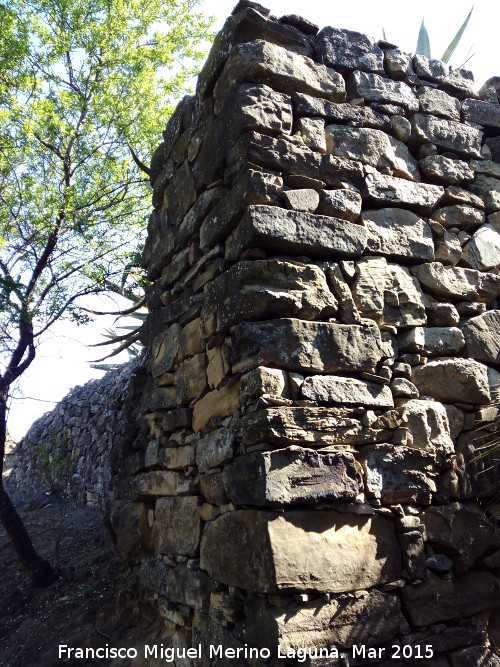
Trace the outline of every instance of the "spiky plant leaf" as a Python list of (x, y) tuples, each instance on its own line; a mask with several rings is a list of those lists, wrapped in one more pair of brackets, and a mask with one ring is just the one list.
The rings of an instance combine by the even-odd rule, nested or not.
[(474, 6), (472, 6), (465, 20), (453, 39), (448, 46), (445, 51), (441, 59), (443, 62), (448, 63), (450, 59), (457, 47), (467, 26), (471, 16)]
[(419, 32), (418, 37), (415, 53), (418, 54), (423, 55), (428, 58), (431, 58), (430, 43), (429, 36), (426, 28), (424, 22), (423, 18), (422, 21)]

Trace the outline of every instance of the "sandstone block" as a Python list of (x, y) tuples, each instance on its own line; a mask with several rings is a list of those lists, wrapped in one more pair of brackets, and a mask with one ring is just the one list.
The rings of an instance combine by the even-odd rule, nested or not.
[(198, 510), (198, 499), (195, 495), (185, 497), (170, 497), (157, 499), (155, 513), (155, 521), (153, 526), (152, 535), (157, 552), (167, 554), (172, 553), (194, 557), (198, 551), (202, 525)]
[(449, 356), (457, 354), (463, 347), (465, 343), (461, 330), (456, 327), (415, 327), (401, 335), (398, 339), (398, 348), (400, 352), (420, 353), (430, 356)]
[(376, 498), (384, 504), (412, 503), (429, 504), (436, 489), (434, 478), (438, 472), (434, 457), (431, 453), (408, 447), (383, 444), (363, 447), (361, 462), (364, 470), (366, 493), (372, 498)]
[(392, 435), (390, 428), (376, 423), (369, 428), (364, 426), (352, 413), (351, 408), (311, 407), (272, 407), (243, 416), (239, 422), (236, 433), (246, 446), (264, 442), (281, 445), (306, 445), (310, 447), (320, 448), (338, 444), (347, 445), (361, 445), (370, 443), (387, 441)]
[(333, 218), (268, 206), (250, 206), (226, 244), (226, 258), (237, 259), (245, 248), (262, 246), (266, 250), (289, 254), (336, 259), (346, 259), (360, 256), (364, 251), (366, 243), (366, 231), (361, 226)]
[(176, 495), (180, 479), (179, 473), (171, 471), (152, 471), (135, 476), (133, 484), (134, 494), (135, 497), (161, 496), (172, 496)]
[(207, 285), (204, 296), (201, 317), (204, 333), (208, 336), (218, 331), (225, 331), (235, 324), (251, 320), (294, 316), (304, 319), (326, 318), (335, 314), (337, 307), (336, 301), (327, 284), (324, 272), (314, 265), (276, 259), (239, 262)]
[(255, 204), (265, 204), (269, 205), (278, 204), (283, 182), (281, 177), (252, 169), (247, 169), (230, 190), (218, 203), (206, 217), (201, 225), (200, 234), (200, 247), (203, 251), (207, 251), (220, 241), (225, 239), (232, 230), (248, 205)]
[(424, 176), (432, 182), (447, 184), (457, 184), (465, 180), (473, 180), (474, 174), (466, 162), (439, 155), (431, 155), (419, 161), (419, 166)]
[(351, 222), (356, 222), (361, 212), (361, 197), (358, 192), (348, 189), (339, 189), (335, 190), (321, 190), (319, 194), (320, 198), (320, 202), (317, 211), (319, 214), (331, 216), (340, 219), (347, 220)]
[(324, 129), (325, 123), (324, 118), (299, 118), (296, 124), (296, 132), (298, 132), (307, 146), (313, 150), (324, 152), (326, 151), (326, 142)]
[(384, 208), (376, 210), (370, 210), (362, 213), (361, 218), (368, 231), (367, 246), (367, 253), (381, 255), (406, 262), (411, 261), (427, 261), (434, 258), (434, 247), (431, 229), (424, 220), (412, 212), (399, 208)]
[(466, 204), (456, 204), (438, 209), (434, 211), (431, 217), (445, 227), (456, 227), (465, 230), (473, 229), (485, 223), (485, 216), (484, 212)]
[(378, 168), (387, 167), (396, 176), (413, 181), (419, 181), (420, 177), (417, 162), (411, 155), (406, 145), (379, 130), (366, 128), (354, 128), (341, 125), (329, 125), (325, 127), (327, 150), (335, 156), (351, 160), (358, 160), (362, 163)]
[(471, 239), (464, 248), (462, 260), (465, 265), (471, 268), (481, 271), (486, 271), (494, 268), (500, 266), (500, 233), (492, 224), (485, 224), (474, 233)]
[(235, 333), (233, 353), (233, 370), (242, 369), (254, 364), (274, 366), (287, 370), (299, 372), (304, 371), (313, 372), (358, 371), (369, 370), (374, 367), (382, 355), (380, 334), (376, 325), (345, 325), (333, 323), (311, 322), (290, 318), (284, 318), (279, 320), (271, 320), (261, 323), (246, 323), (238, 325)]
[(474, 99), (465, 99), (462, 104), (462, 111), (465, 121), (487, 127), (500, 128), (500, 105)]
[(500, 310), (492, 310), (468, 320), (462, 330), (465, 338), (466, 352), (467, 356), (471, 357), (477, 360), (493, 366), (500, 364)]
[(301, 393), (304, 398), (326, 405), (338, 404), (343, 405), (363, 405), (367, 407), (394, 407), (392, 393), (388, 387), (377, 383), (364, 381), (346, 377), (326, 375), (324, 376), (311, 376), (306, 378), (302, 386)]
[(349, 77), (347, 83), (347, 91), (351, 99), (356, 98), (361, 98), (368, 101), (395, 104), (400, 106), (409, 111), (417, 111), (419, 108), (419, 102), (417, 97), (410, 86), (403, 82), (395, 81), (388, 79), (377, 74), (359, 71), (355, 71)]
[(294, 446), (287, 448), (264, 453), (256, 452), (245, 456), (241, 456), (224, 468), (223, 477), (226, 492), (230, 500), (236, 504), (245, 505), (277, 507), (290, 504), (303, 503), (307, 504), (325, 500), (354, 500), (360, 491), (361, 477), (351, 454), (321, 454), (314, 450)]
[(265, 394), (288, 398), (290, 394), (289, 380), (287, 372), (279, 369), (262, 367), (257, 367), (245, 375), (241, 378), (240, 393), (240, 400), (243, 405), (249, 399), (256, 398)]
[(318, 600), (308, 603), (297, 609), (287, 607), (283, 609), (266, 606), (264, 601), (257, 598), (249, 599), (246, 604), (248, 623), (248, 639), (258, 645), (273, 647), (280, 645), (283, 653), (290, 649), (323, 647), (333, 645), (349, 649), (355, 644), (378, 644), (391, 639), (398, 630), (401, 618), (400, 605), (397, 596), (384, 594), (376, 589), (354, 598), (335, 599), (325, 603)]
[(470, 572), (454, 579), (443, 579), (432, 574), (427, 582), (414, 586), (405, 587), (401, 593), (412, 622), (418, 626), (427, 626), (432, 623), (440, 622), (455, 619), (467, 618), (496, 605), (500, 588), (500, 581), (490, 573), (482, 572)]
[(199, 396), (205, 390), (207, 383), (206, 371), (208, 362), (206, 354), (197, 354), (181, 363), (176, 369), (174, 382), (179, 403), (188, 403)]
[(469, 569), (474, 563), (488, 548), (500, 545), (499, 538), (480, 510), (474, 509), (469, 505), (458, 503), (452, 503), (448, 505), (430, 507), (420, 515), (421, 520), (425, 527), (426, 539), (436, 553), (446, 553), (454, 562), (456, 573), (461, 573)]
[(170, 600), (174, 602), (189, 606), (197, 610), (207, 609), (209, 604), (211, 591), (215, 588), (214, 582), (209, 578), (207, 574), (199, 570), (195, 570), (188, 568), (185, 564), (181, 564), (174, 568), (166, 575), (164, 588), (156, 591), (167, 595)]
[(423, 287), (430, 293), (437, 296), (457, 301), (478, 301), (488, 303), (500, 294), (500, 277), (492, 274), (484, 274), (475, 270), (457, 267), (447, 266), (434, 262), (410, 268), (411, 273), (416, 276)]
[(424, 113), (443, 117), (450, 120), (460, 121), (460, 102), (454, 97), (441, 90), (427, 86), (423, 86), (418, 89), (418, 94), (420, 106), (420, 110)]
[(447, 410), (443, 404), (436, 401), (420, 399), (406, 401), (400, 409), (402, 425), (407, 428), (412, 440), (412, 447), (426, 450), (440, 457), (454, 453), (454, 446), (451, 437)]
[(380, 48), (369, 36), (353, 31), (340, 29), (329, 26), (322, 29), (315, 38), (314, 43), (315, 58), (331, 67), (344, 69), (383, 73), (383, 52)]
[(235, 442), (234, 434), (225, 428), (221, 428), (206, 435), (197, 442), (196, 449), (196, 464), (202, 474), (212, 468), (216, 468), (233, 459), (234, 456)]
[(460, 359), (444, 358), (429, 362), (423, 366), (413, 367), (412, 380), (422, 394), (429, 395), (440, 401), (453, 403), (460, 402), (484, 404), (490, 401), (490, 392), (488, 382), (487, 368), (482, 364), (471, 359)]
[[(215, 580), (255, 592), (274, 592), (290, 588), (331, 592), (339, 592), (374, 586), (399, 579), (401, 571), (400, 551), (393, 522), (381, 517), (369, 518), (327, 511), (318, 512), (292, 511), (280, 513), (250, 510), (237, 510), (221, 516), (205, 526), (201, 549), (201, 565)], [(220, 544), (224, 544), (228, 547), (221, 551)]]
[(226, 152), (227, 162), (226, 178), (229, 182), (239, 171), (241, 167), (249, 164), (258, 165), (266, 169), (282, 171), (285, 177), (300, 176), (326, 183), (330, 187), (338, 187), (344, 181), (359, 183), (363, 177), (362, 166), (358, 161), (336, 158), (332, 155), (311, 150), (301, 142), (294, 141), (290, 138), (280, 137), (279, 139), (264, 135), (248, 132), (241, 136), (229, 153)]
[(429, 59), (422, 55), (418, 54), (413, 57), (412, 61), (415, 72), (418, 77), (438, 83), (441, 87), (448, 91), (453, 95), (460, 99), (476, 96), (472, 72), (462, 69), (453, 69), (449, 66), (441, 61), (434, 59)]
[(210, 392), (206, 394), (195, 403), (193, 410), (193, 430), (196, 432), (200, 431), (211, 417), (225, 417), (231, 415), (233, 411), (239, 407), (239, 399), (238, 395), (239, 389), (239, 381), (234, 381)]
[(319, 195), (316, 190), (310, 189), (298, 189), (296, 190), (292, 190), (284, 191), (282, 196), (286, 204), (287, 208), (298, 211), (313, 213), (315, 212), (319, 204)]
[(356, 262), (356, 274), (352, 287), (353, 298), (357, 308), (363, 316), (375, 320), (377, 323), (406, 328), (412, 326), (422, 325), (426, 324), (425, 303), (425, 297), (420, 287), (418, 280), (412, 276), (407, 268), (388, 263), (386, 258), (367, 257)]
[(371, 202), (382, 205), (396, 205), (412, 209), (427, 216), (438, 203), (443, 195), (444, 191), (441, 186), (412, 182), (402, 178), (398, 178), (381, 174), (372, 173), (366, 176), (364, 189), (365, 193)]
[(142, 503), (128, 503), (111, 512), (110, 518), (113, 531), (116, 536), (116, 547), (121, 556), (130, 561), (135, 561), (151, 552), (153, 545), (151, 539), (151, 530), (148, 520), (148, 509), (146, 505)]
[(356, 106), (346, 103), (339, 104), (330, 102), (322, 99), (298, 93), (292, 95), (295, 116), (320, 117), (329, 123), (337, 123), (357, 127), (365, 127), (383, 130), (390, 133), (391, 127), (391, 123), (387, 116), (377, 112), (368, 107)]
[(486, 212), (492, 213), (500, 210), (500, 179), (479, 174), (475, 176), (474, 180), (469, 185), (470, 190), (480, 198), (484, 205)]
[(423, 143), (428, 142), (435, 144), (438, 148), (455, 152), (466, 157), (470, 157), (477, 158), (481, 156), (482, 131), (451, 120), (447, 120), (433, 116), (422, 114), (416, 114), (411, 118), (412, 128), (412, 138), (416, 141)]
[(343, 101), (345, 94), (345, 86), (342, 76), (325, 65), (317, 64), (310, 58), (292, 52), (280, 46), (261, 40), (256, 40), (234, 46), (224, 67), (215, 88), (215, 97), (220, 100), (224, 99), (227, 92), (234, 84), (243, 81), (251, 83), (269, 83), (272, 88), (283, 93), (300, 92), (334, 101)]

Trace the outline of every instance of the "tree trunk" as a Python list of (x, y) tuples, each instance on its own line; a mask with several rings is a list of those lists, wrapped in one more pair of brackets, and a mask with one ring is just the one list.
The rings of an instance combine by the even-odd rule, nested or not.
[(34, 585), (42, 587), (49, 586), (57, 577), (50, 563), (42, 558), (35, 550), (23, 522), (15, 508), (3, 485), (3, 470), (7, 432), (6, 424), (8, 389), (4, 389), (0, 394), (0, 520), (11, 539), (19, 560), (27, 571)]

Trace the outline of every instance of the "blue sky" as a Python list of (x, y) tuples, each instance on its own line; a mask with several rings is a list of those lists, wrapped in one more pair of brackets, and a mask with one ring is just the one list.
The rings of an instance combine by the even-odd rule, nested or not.
[[(353, 0), (346, 2), (311, 0), (306, 4), (301, 0), (272, 0), (263, 3), (274, 15), (299, 14), (321, 26), (328, 25), (355, 30), (369, 34), (377, 39), (382, 38), (382, 26), (388, 38), (406, 51), (414, 51), (421, 19), (425, 18), (434, 57), (440, 57), (466, 16), (471, 6), (471, 0), (420, 0), (419, 4), (405, 0)], [(37, 358), (23, 378), (11, 404), (9, 427), (12, 436), (16, 439), (20, 438), (34, 419), (50, 409), (74, 386), (102, 376), (102, 372), (90, 368), (89, 361), (103, 355), (100, 351), (87, 346), (102, 339), (100, 333), (114, 321), (113, 317), (99, 319), (96, 323), (83, 327), (61, 322), (47, 335), (38, 350)], [(461, 45), (450, 64), (458, 68), (473, 53), (466, 66), (473, 71), (479, 88), (487, 78), (500, 74), (500, 60), (498, 50), (498, 27), (500, 23), (500, 3), (489, 0), (476, 0), (473, 14)], [(202, 5), (205, 13), (216, 17), (215, 28), (220, 28), (235, 5), (235, 0), (208, 0)], [(104, 303), (93, 304), (94, 309), (107, 309)], [(107, 308), (115, 311), (116, 304), (108, 303)]]

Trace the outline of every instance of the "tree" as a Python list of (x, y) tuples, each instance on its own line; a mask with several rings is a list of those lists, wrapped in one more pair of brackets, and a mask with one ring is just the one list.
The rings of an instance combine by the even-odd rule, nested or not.
[[(182, 94), (203, 56), (203, 48), (209, 36), (210, 21), (195, 11), (191, 0), (6, 0), (0, 6), (0, 189), (0, 352), (3, 368), (0, 377), (0, 480), (4, 460), (8, 403), (13, 385), (34, 360), (40, 338), (58, 319), (70, 317), (81, 323), (89, 319), (81, 304), (81, 297), (104, 291), (118, 279), (137, 249), (149, 203), (146, 167), (140, 158), (150, 155), (175, 99)], [(51, 566), (36, 553), (24, 526), (0, 481), (0, 519), (11, 537), (19, 557), (36, 584), (47, 585), (55, 576)]]

